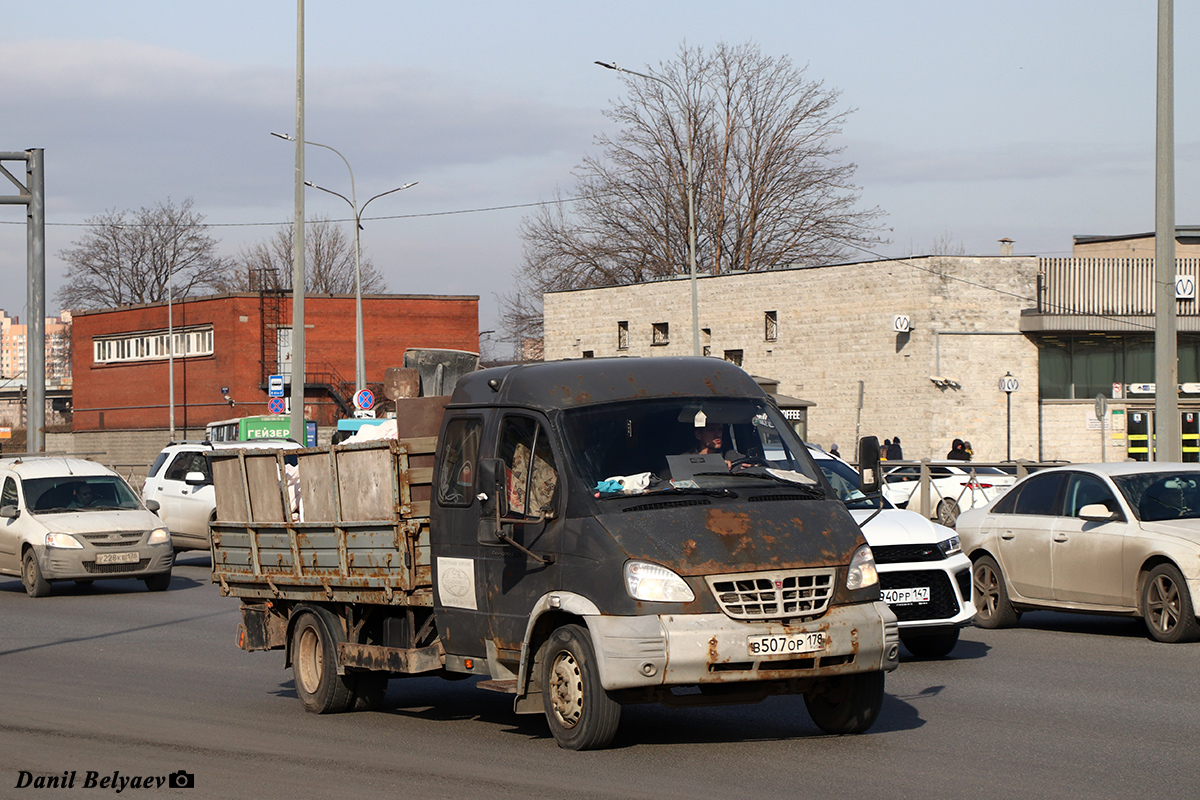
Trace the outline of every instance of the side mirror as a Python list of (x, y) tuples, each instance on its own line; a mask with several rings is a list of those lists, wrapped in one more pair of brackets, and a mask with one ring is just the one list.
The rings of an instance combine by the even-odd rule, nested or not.
[(1099, 503), (1084, 505), (1079, 512), (1079, 517), (1087, 521), (1100, 522), (1113, 520), (1117, 518), (1117, 513), (1109, 509), (1105, 504)]
[(881, 454), (879, 442), (877, 436), (869, 436), (859, 439), (857, 458), (861, 491), (867, 495), (878, 493), (881, 489), (880, 468)]
[(149, 499), (144, 501), (146, 508), (153, 513), (157, 513), (161, 507), (160, 503), (156, 500), (152, 499)]
[(19, 516), (20, 512), (17, 506), (13, 505), (9, 505), (0, 507), (0, 518), (15, 518)]
[(198, 486), (207, 483), (207, 480), (202, 472), (198, 471), (187, 472), (184, 478), (185, 483), (190, 486)]

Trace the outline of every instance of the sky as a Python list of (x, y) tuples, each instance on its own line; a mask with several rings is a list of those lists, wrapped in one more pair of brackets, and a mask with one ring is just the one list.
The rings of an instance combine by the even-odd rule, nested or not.
[[(1153, 232), (1157, 3), (1122, 0), (964, 0), (731, 2), (656, 0), (467, 2), (463, 1), (307, 0), (305, 12), (305, 139), (334, 147), (350, 161), (360, 201), (416, 180), (417, 186), (376, 200), (364, 213), (363, 248), (395, 293), (480, 295), (480, 329), (499, 329), (499, 302), (522, 258), (521, 222), (557, 193), (572, 196), (574, 168), (596, 151), (595, 137), (615, 131), (603, 112), (626, 95), (621, 75), (594, 65), (598, 59), (645, 72), (673, 59), (681, 46), (755, 43), (765, 56), (786, 57), (840, 96), (839, 108), (853, 111), (835, 142), (857, 169), (861, 209), (879, 207), (887, 243), (860, 257), (920, 255), (947, 241), (971, 254), (995, 255), (1006, 236), (1020, 255), (1069, 256), (1073, 235)], [(140, 0), (42, 0), (0, 28), (0, 60), (5, 66), (0, 152), (45, 149), (47, 312), (58, 313), (55, 294), (67, 276), (61, 257), (95, 215), (191, 199), (228, 257), (272, 235), (294, 213), (294, 146), (269, 134), (296, 130), (297, 3), (292, 0), (209, 0), (197, 4)], [(1200, 114), (1195, 105), (1200, 50), (1179, 44), (1200, 22), (1200, 5), (1174, 5), (1176, 223), (1200, 225)], [(0, 309), (25, 318), (27, 277), (24, 206), (0, 205)], [(349, 172), (334, 152), (309, 146), (306, 179), (349, 195)], [(340, 199), (309, 190), (306, 215), (346, 219), (351, 209)], [(0, 196), (16, 193), (0, 176)]]

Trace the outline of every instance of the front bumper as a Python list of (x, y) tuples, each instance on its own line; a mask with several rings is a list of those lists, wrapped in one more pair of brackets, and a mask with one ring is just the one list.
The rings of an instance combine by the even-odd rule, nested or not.
[(930, 599), (926, 602), (909, 602), (891, 606), (902, 630), (916, 629), (959, 628), (967, 625), (974, 619), (976, 612), (972, 594), (971, 561), (965, 555), (957, 554), (941, 561), (903, 562), (877, 565), (882, 590), (893, 590), (921, 587), (928, 588)]
[(34, 551), (44, 580), (91, 580), (125, 578), (141, 578), (170, 571), (173, 565), (174, 553), (169, 543), (151, 545), (146, 544), (126, 549), (137, 553), (137, 561), (132, 563), (102, 564), (97, 563), (98, 548), (87, 545), (82, 549), (69, 549), (54, 547), (35, 547)]
[[(810, 678), (894, 669), (898, 666), (899, 635), (896, 617), (883, 602), (833, 607), (819, 619), (797, 624), (736, 621), (722, 614), (636, 616), (632, 617), (589, 616), (585, 619), (591, 632), (602, 684), (606, 690)], [(819, 652), (796, 655), (748, 655), (750, 637), (803, 633), (823, 630), (827, 637), (826, 647)]]

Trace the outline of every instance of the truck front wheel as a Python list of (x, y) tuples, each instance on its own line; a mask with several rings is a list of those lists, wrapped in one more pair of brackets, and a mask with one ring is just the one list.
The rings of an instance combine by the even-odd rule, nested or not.
[(621, 706), (603, 688), (600, 682), (595, 654), (587, 630), (577, 625), (566, 625), (555, 630), (547, 643), (543, 665), (542, 681), (544, 710), (553, 736), (560, 747), (573, 750), (601, 749), (611, 743), (619, 724)]
[(351, 676), (337, 675), (335, 643), (332, 635), (323, 621), (315, 613), (303, 612), (292, 629), (291, 654), (295, 689), (300, 700), (308, 711), (320, 714), (345, 712), (354, 700), (353, 683)]
[(872, 726), (880, 713), (884, 692), (884, 672), (878, 671), (840, 676), (822, 681), (804, 695), (806, 707), (813, 721), (825, 732), (831, 734), (856, 734), (865, 732)]

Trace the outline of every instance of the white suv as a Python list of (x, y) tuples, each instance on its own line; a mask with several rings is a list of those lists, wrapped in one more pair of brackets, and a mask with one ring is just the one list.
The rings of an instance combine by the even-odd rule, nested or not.
[(159, 504), (158, 513), (169, 529), (172, 543), (176, 551), (193, 550), (208, 550), (210, 546), (210, 523), (214, 518), (216, 506), (209, 455), (213, 450), (282, 448), (297, 449), (301, 447), (296, 441), (281, 439), (257, 439), (252, 441), (208, 442), (173, 442), (163, 449), (150, 468), (142, 489), (142, 497), (147, 502), (153, 500)]
[(163, 591), (170, 585), (173, 555), (168, 532), (154, 512), (154, 504), (143, 504), (121, 476), (102, 465), (82, 459), (53, 456), (22, 456), (0, 459), (0, 574), (20, 575), (29, 596), (40, 597), (50, 594), (52, 581), (71, 580), (84, 585), (98, 579), (142, 579), (150, 591)]
[(901, 641), (914, 656), (934, 658), (946, 656), (956, 645), (961, 627), (970, 623), (977, 612), (972, 600), (971, 562), (961, 551), (959, 539), (954, 531), (910, 511), (897, 509), (882, 497), (883, 510), (874, 517), (877, 500), (860, 492), (857, 471), (838, 458), (810, 445), (810, 454), (859, 524), (870, 518), (863, 528), (863, 534), (872, 550), (879, 574), (882, 598), (898, 617)]

